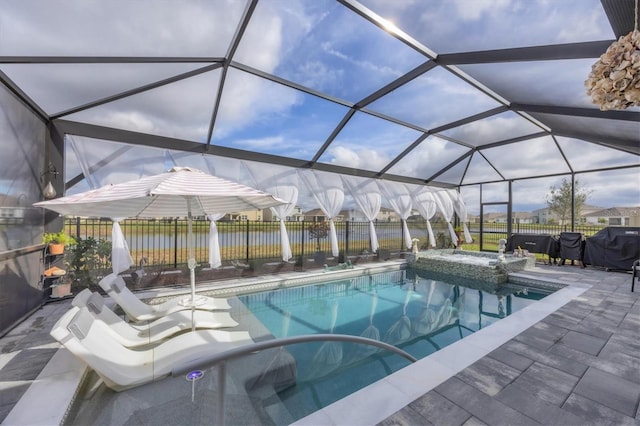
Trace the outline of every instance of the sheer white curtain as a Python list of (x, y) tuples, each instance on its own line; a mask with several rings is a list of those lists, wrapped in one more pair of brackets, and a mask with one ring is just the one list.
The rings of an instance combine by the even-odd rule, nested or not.
[(205, 156), (204, 161), (210, 174), (229, 180), (250, 186), (254, 184), (251, 177), (248, 173), (247, 168), (243, 165), (243, 161), (237, 159), (214, 156)]
[(409, 187), (412, 197), (414, 207), (418, 210), (421, 216), (426, 220), (429, 242), (430, 246), (435, 248), (436, 243), (431, 224), (430, 225), (430, 220), (435, 214), (437, 209), (437, 205), (433, 196), (433, 195), (427, 187)]
[(411, 195), (406, 185), (402, 183), (390, 181), (378, 180), (377, 184), (382, 195), (389, 204), (396, 214), (400, 216), (402, 222), (403, 232), (407, 249), (411, 249), (412, 245), (412, 241), (407, 224), (407, 220), (411, 213), (413, 205)]
[(124, 218), (112, 218), (113, 223), (112, 230), (112, 269), (115, 274), (118, 274), (130, 268), (134, 263), (133, 259), (132, 259), (128, 245), (122, 231), (119, 222)]
[(468, 218), (468, 213), (465, 205), (461, 195), (459, 192), (453, 189), (447, 191), (452, 201), (454, 209), (459, 218), (462, 223), (463, 227), (464, 236), (466, 243), (472, 243), (473, 241), (467, 226)]
[(306, 169), (308, 170), (299, 170), (298, 175), (307, 187), (310, 193), (320, 208), (329, 220), (330, 226), (330, 239), (333, 256), (339, 256), (339, 251), (337, 237), (334, 221), (334, 217), (338, 215), (344, 202), (344, 190), (340, 175), (332, 173)]
[(211, 268), (217, 268), (222, 265), (221, 258), (219, 242), (218, 233), (216, 221), (224, 217), (226, 213), (216, 213), (207, 215), (208, 220), (210, 221), (209, 244), (209, 263)]
[(365, 179), (352, 176), (343, 175), (342, 179), (346, 187), (360, 209), (368, 219), (369, 223), (370, 240), (372, 253), (377, 252), (379, 245), (375, 228), (374, 222), (381, 208), (381, 195), (378, 187), (373, 179)]
[(454, 229), (451, 223), (452, 218), (453, 220), (454, 210), (453, 203), (446, 190), (434, 190), (433, 195), (439, 210), (440, 210), (444, 217), (447, 222), (448, 227), (453, 244), (457, 246), (458, 244), (458, 239)]
[(299, 193), (298, 186), (299, 182), (297, 173), (295, 169), (287, 167), (268, 164), (249, 162), (242, 162), (248, 170), (253, 180), (253, 184), (256, 188), (269, 193), (287, 202), (287, 204), (283, 204), (275, 207), (270, 208), (274, 215), (278, 217), (280, 225), (280, 232), (283, 261), (288, 261), (292, 256), (288, 234), (285, 223), (286, 218), (292, 214), (295, 209)]
[[(226, 164), (228, 168), (222, 167), (217, 171), (226, 170), (233, 170), (241, 167), (239, 160), (230, 160), (226, 162), (222, 161), (214, 156), (207, 156), (200, 154), (184, 152), (177, 152), (165, 157), (165, 163), (172, 163), (178, 166), (189, 167), (193, 167), (209, 174), (230, 180), (237, 180), (238, 174), (233, 172), (231, 177), (228, 173), (216, 173), (217, 170), (215, 164)], [(210, 268), (217, 268), (222, 265), (218, 231), (216, 222), (224, 217), (228, 212), (217, 212), (206, 216), (210, 223), (208, 241), (209, 245), (208, 260)]]
[[(113, 272), (118, 274), (126, 270), (135, 263), (130, 254), (129, 248), (119, 223), (123, 218), (112, 218), (112, 236), (111, 234), (112, 250), (111, 259)], [(91, 169), (90, 164), (92, 160), (90, 157), (91, 150), (83, 150), (82, 138), (77, 138), (72, 135), (68, 135), (64, 137), (67, 145), (76, 157), (77, 163), (81, 170), (90, 189), (94, 190), (102, 185), (90, 171)]]
[[(81, 169), (73, 173), (81, 172), (84, 176), (88, 189), (94, 189), (109, 184), (115, 184), (145, 176), (164, 172), (163, 163), (165, 156), (165, 151), (149, 147), (138, 147), (110, 141), (101, 141), (99, 150), (95, 150), (95, 140), (83, 137), (71, 135), (65, 135), (65, 141), (70, 159), (75, 155), (75, 167)], [(126, 218), (112, 218), (113, 223), (111, 239), (112, 245), (112, 268), (115, 273), (120, 273), (128, 269), (134, 262), (130, 254), (130, 250), (122, 232), (119, 222)], [(100, 165), (106, 157), (111, 158), (107, 167), (101, 167)], [(66, 195), (72, 194), (76, 188), (72, 188)], [(96, 211), (96, 216), (100, 215), (100, 211)]]

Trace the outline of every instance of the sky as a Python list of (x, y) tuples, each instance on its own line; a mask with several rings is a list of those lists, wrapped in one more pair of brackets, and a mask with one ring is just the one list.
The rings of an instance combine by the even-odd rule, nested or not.
[[(210, 142), (216, 145), (307, 160), (313, 158), (351, 106), (423, 63), (429, 58), (332, 0), (296, 1), (260, 0), (233, 59), (240, 66), (228, 68), (220, 94), (221, 69), (205, 69), (206, 63), (52, 64), (0, 64), (0, 69), (49, 114), (62, 113), (66, 119), (206, 143), (215, 99), (222, 99)], [(150, 0), (127, 1), (69, 0), (46, 2), (34, 0), (4, 0), (0, 18), (0, 56), (44, 56), (225, 57), (246, 3), (238, 0), (192, 1), (165, 0), (159, 4)], [(356, 112), (318, 161), (378, 172), (427, 130), (497, 107), (501, 103), (456, 76), (460, 72), (493, 89), (497, 97), (520, 103), (594, 108), (582, 87), (594, 59), (497, 64), (465, 65), (453, 70), (437, 67)], [(364, 0), (360, 3), (408, 34), (428, 51), (439, 54), (469, 51), (614, 39), (613, 34), (599, 0)], [(476, 154), (437, 178), (443, 182), (468, 184), (485, 180), (504, 179), (640, 164), (637, 156), (571, 138), (546, 136), (521, 142), (518, 146), (496, 147)], [(509, 111), (430, 136), (388, 170), (392, 174), (428, 179), (474, 147), (543, 131), (534, 121)], [(640, 175), (637, 168), (625, 171), (578, 175), (593, 190), (589, 204), (604, 206), (640, 206)], [(516, 182), (518, 211), (542, 207), (550, 185), (559, 184), (562, 177)], [(131, 161), (125, 174), (120, 168), (90, 181), (120, 180), (164, 169), (166, 153), (149, 155), (136, 148), (137, 161)], [(78, 112), (66, 114), (72, 108), (188, 72), (193, 76)], [(257, 77), (241, 68), (249, 67), (326, 95), (330, 100)], [(110, 151), (109, 145), (95, 141), (88, 150), (90, 158), (103, 159)], [(69, 155), (69, 170), (82, 170), (75, 155)], [(410, 124), (410, 128), (381, 118), (377, 114)], [(484, 188), (484, 198), (493, 198), (492, 189)]]

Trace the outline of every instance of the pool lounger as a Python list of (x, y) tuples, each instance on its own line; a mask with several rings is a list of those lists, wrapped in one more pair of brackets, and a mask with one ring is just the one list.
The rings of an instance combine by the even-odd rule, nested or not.
[(86, 307), (93, 316), (106, 324), (116, 340), (126, 347), (135, 347), (157, 343), (178, 333), (194, 329), (212, 329), (234, 327), (238, 325), (228, 312), (213, 312), (189, 309), (175, 312), (159, 319), (145, 324), (135, 324), (127, 323), (104, 304), (104, 299), (100, 294), (92, 292), (86, 288), (73, 299), (72, 305), (81, 308)]
[[(123, 310), (130, 320), (136, 322), (154, 320), (178, 311), (192, 309), (190, 306), (183, 304), (183, 301), (191, 296), (185, 296), (175, 297), (163, 303), (156, 305), (152, 305), (144, 303), (132, 292), (127, 287), (122, 277), (113, 273), (104, 277), (99, 283), (101, 287)], [(201, 310), (229, 310), (230, 306), (225, 298), (215, 298), (203, 296), (197, 296), (203, 302), (196, 305), (194, 309)]]
[(181, 363), (192, 362), (200, 358), (225, 351), (240, 346), (253, 343), (248, 332), (242, 331), (200, 330), (184, 333), (161, 343), (152, 349), (142, 350), (133, 350), (125, 347), (116, 340), (108, 329), (108, 325), (95, 318), (87, 308), (73, 306), (55, 324), (50, 334), (61, 344), (75, 356), (83, 361), (98, 374), (106, 386), (117, 392), (167, 377), (173, 368)]

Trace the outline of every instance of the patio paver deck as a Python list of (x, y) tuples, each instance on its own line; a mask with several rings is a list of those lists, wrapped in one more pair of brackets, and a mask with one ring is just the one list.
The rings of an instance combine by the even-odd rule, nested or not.
[[(527, 424), (566, 425), (640, 424), (640, 292), (630, 293), (631, 274), (567, 265), (563, 266), (538, 265), (530, 274), (590, 285), (588, 290), (532, 326), (419, 397), (391, 416), (379, 420), (379, 425), (472, 425), (479, 424), (502, 425)], [(46, 305), (0, 340), (0, 421), (4, 422), (14, 407), (31, 407), (35, 410), (42, 409), (42, 402), (25, 400), (30, 395), (27, 391), (59, 346), (48, 334), (51, 327), (68, 306), (68, 300)]]
[(587, 283), (593, 286), (580, 296), (402, 409), (378, 424), (386, 426), (397, 425), (432, 424), (462, 425), (477, 424), (503, 425), (524, 424), (569, 425), (640, 424), (640, 292), (630, 293), (631, 275), (621, 272), (608, 272), (591, 268), (581, 269), (575, 266), (539, 266), (535, 269), (546, 275), (551, 274), (564, 280)]

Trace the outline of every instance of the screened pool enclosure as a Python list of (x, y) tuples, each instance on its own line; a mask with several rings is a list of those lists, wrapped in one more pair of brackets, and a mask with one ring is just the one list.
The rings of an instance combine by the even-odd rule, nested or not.
[(0, 161), (0, 263), (3, 283), (21, 302), (10, 301), (11, 308), (0, 328), (5, 329), (40, 302), (41, 233), (61, 228), (57, 214), (31, 207), (46, 195), (59, 197), (164, 172), (173, 167), (190, 167), (285, 197), (289, 203), (274, 209), (274, 217), (286, 219), (296, 207), (303, 211), (320, 208), (328, 220), (347, 208), (366, 223), (384, 206), (403, 218), (415, 212), (426, 218), (438, 211), (453, 224), (484, 212), (504, 211), (510, 224), (514, 213), (544, 208), (548, 189), (565, 179), (576, 187), (578, 182), (590, 190), (590, 204), (602, 207), (640, 206), (640, 107), (603, 111), (589, 100), (584, 84), (592, 66), (614, 41), (634, 30), (634, 0), (450, 1), (389, 2), (374, 0), (278, 1), (274, 0), (156, 1), (5, 0), (0, 11), (0, 129), (4, 151)]

